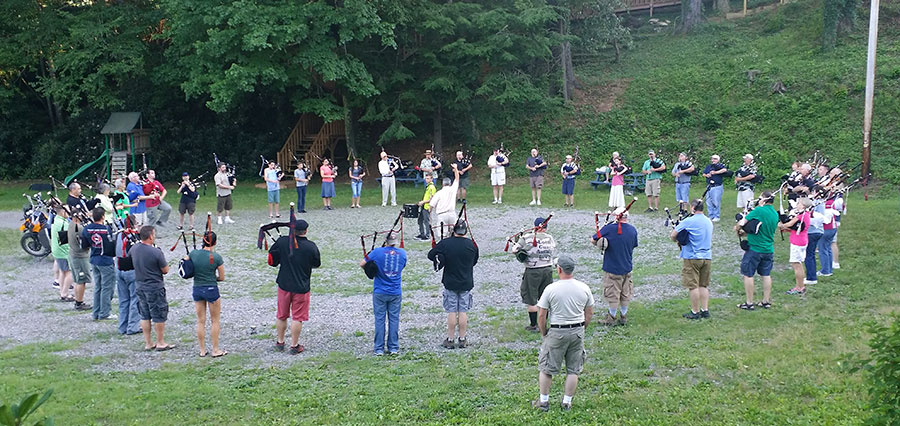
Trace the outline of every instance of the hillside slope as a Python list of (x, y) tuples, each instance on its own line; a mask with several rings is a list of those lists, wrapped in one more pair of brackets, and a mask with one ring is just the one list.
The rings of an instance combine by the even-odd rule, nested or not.
[[(581, 99), (563, 120), (548, 118), (509, 137), (512, 143), (538, 144), (558, 157), (579, 143), (586, 167), (600, 166), (614, 149), (637, 161), (650, 148), (659, 149), (670, 162), (680, 150), (692, 150), (699, 162), (716, 152), (735, 166), (744, 152), (760, 153), (765, 175), (780, 176), (794, 158), (804, 159), (819, 149), (836, 163), (848, 159), (855, 165), (861, 156), (863, 102), (865, 83), (867, 15), (861, 8), (857, 31), (840, 39), (835, 51), (824, 53), (819, 49), (822, 29), (821, 1), (799, 1), (743, 20), (707, 23), (697, 34), (685, 36), (662, 33), (638, 34), (634, 49), (625, 53), (620, 63), (594, 62), (577, 67), (578, 78), (588, 87), (579, 95), (617, 98)], [(900, 36), (894, 11), (883, 10), (878, 53), (874, 124), (872, 140), (873, 170), (877, 177), (893, 182), (900, 181), (900, 148), (896, 141), (900, 101)], [(780, 80), (787, 88), (784, 94), (772, 94), (771, 86)], [(753, 82), (748, 82), (747, 70), (759, 70)]]

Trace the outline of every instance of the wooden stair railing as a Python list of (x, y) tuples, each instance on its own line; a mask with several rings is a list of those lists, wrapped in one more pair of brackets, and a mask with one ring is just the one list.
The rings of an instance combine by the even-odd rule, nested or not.
[(325, 123), (318, 117), (312, 114), (302, 113), (283, 146), (277, 154), (277, 161), (288, 174), (295, 168), (294, 155), (303, 158), (310, 168), (314, 170), (321, 166), (318, 158), (323, 156), (328, 149), (333, 149), (333, 145), (337, 137), (344, 136), (344, 121), (340, 120)]

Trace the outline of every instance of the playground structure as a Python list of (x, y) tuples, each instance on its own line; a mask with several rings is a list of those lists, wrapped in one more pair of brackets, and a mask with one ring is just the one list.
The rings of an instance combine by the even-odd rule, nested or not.
[[(144, 162), (150, 150), (149, 129), (144, 128), (141, 112), (113, 112), (100, 132), (104, 137), (104, 150), (98, 158), (82, 166), (71, 175), (67, 176), (63, 182), (67, 185), (88, 169), (102, 162), (104, 166), (103, 173), (106, 179), (111, 181), (114, 177), (125, 176), (129, 170), (136, 171), (145, 166)], [(138, 156), (141, 156), (141, 165), (138, 167)], [(131, 164), (128, 168), (129, 156)]]

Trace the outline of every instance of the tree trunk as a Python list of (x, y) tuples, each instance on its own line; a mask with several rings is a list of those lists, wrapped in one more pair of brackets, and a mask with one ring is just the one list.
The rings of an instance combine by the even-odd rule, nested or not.
[(440, 105), (438, 105), (434, 112), (433, 119), (433, 149), (438, 155), (442, 155), (442, 110)]
[(346, 95), (342, 93), (342, 101), (344, 109), (345, 142), (347, 147), (349, 157), (352, 159), (358, 158), (355, 136), (355, 124), (353, 120), (351, 109)]
[(701, 17), (702, 4), (702, 0), (683, 0), (681, 14), (682, 21), (681, 32), (686, 33), (691, 31), (701, 22), (702, 16)]
[(715, 3), (717, 8), (723, 15), (729, 13), (730, 11), (730, 4), (728, 0), (716, 0)]
[[(563, 41), (560, 46), (560, 60), (563, 76), (562, 87), (563, 97), (566, 102), (570, 101), (572, 98), (572, 93), (574, 85), (574, 72), (572, 68), (571, 51), (570, 43), (567, 41)], [(559, 24), (559, 31), (562, 36), (566, 36), (568, 34), (567, 27), (567, 19), (560, 19)]]

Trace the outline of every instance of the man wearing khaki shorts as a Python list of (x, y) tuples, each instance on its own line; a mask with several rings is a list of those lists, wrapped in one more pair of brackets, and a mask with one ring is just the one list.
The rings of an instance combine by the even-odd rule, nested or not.
[(538, 149), (531, 149), (531, 156), (526, 161), (526, 167), (529, 171), (529, 179), (532, 195), (532, 200), (530, 205), (541, 205), (541, 194), (544, 181), (544, 173), (548, 166), (542, 157), (538, 155)]
[(673, 241), (679, 242), (678, 233), (687, 233), (687, 244), (681, 246), (681, 256), (683, 260), (682, 277), (683, 286), (688, 289), (691, 306), (691, 312), (683, 314), (684, 318), (693, 320), (711, 317), (708, 309), (709, 293), (708, 288), (710, 280), (711, 260), (711, 246), (713, 227), (711, 220), (703, 214), (703, 201), (699, 199), (692, 201), (691, 206), (693, 215), (679, 223), (671, 233)]
[(646, 176), (645, 187), (645, 193), (648, 198), (648, 207), (646, 212), (654, 212), (659, 210), (659, 200), (662, 172), (666, 170), (665, 164), (662, 160), (657, 159), (654, 150), (648, 152), (649, 159), (644, 162), (642, 169), (642, 173)]
[(592, 317), (594, 300), (590, 288), (584, 283), (573, 278), (575, 262), (569, 255), (561, 255), (558, 260), (557, 269), (560, 280), (549, 285), (538, 302), (539, 312), (539, 328), (543, 337), (538, 359), (539, 369), (539, 399), (532, 402), (532, 406), (544, 411), (549, 410), (549, 394), (553, 376), (561, 373), (564, 360), (566, 368), (566, 376), (561, 406), (562, 410), (569, 410), (586, 357), (584, 346), (584, 332)]
[(608, 312), (599, 323), (609, 326), (626, 325), (627, 319), (628, 305), (633, 296), (633, 283), (632, 279), (633, 261), (633, 251), (638, 245), (638, 234), (636, 228), (628, 223), (628, 213), (624, 207), (620, 207), (613, 213), (619, 218), (618, 223), (614, 222), (606, 225), (598, 233), (592, 234), (592, 243), (605, 249), (603, 256), (603, 296), (609, 305)]
[(546, 287), (552, 282), (552, 268), (556, 263), (557, 253), (555, 239), (546, 231), (548, 222), (544, 218), (539, 217), (534, 220), (534, 228), (518, 237), (514, 251), (517, 260), (525, 264), (525, 269), (520, 288), (520, 294), (522, 301), (527, 307), (530, 323), (525, 329), (534, 332), (538, 331), (537, 321), (538, 313), (537, 303)]

